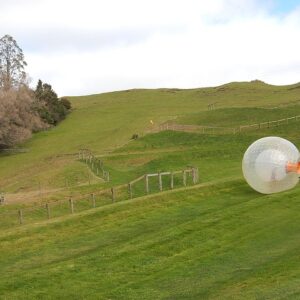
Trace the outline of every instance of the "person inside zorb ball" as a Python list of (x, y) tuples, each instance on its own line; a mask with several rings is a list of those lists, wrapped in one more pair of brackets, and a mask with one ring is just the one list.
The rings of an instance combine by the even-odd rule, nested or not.
[(269, 194), (284, 191), (293, 188), (299, 182), (300, 166), (299, 159), (300, 157), (299, 152), (295, 145), (290, 142), (289, 141), (279, 137), (266, 137), (256, 141), (252, 144), (249, 147), (246, 151), (243, 158), (242, 167), (244, 176), (248, 184), (255, 190), (264, 194)]

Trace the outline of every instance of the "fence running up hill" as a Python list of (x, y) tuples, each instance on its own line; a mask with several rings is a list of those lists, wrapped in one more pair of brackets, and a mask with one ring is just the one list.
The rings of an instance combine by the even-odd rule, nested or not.
[(87, 164), (87, 165), (91, 170), (93, 173), (99, 177), (102, 177), (105, 181), (109, 182), (110, 180), (110, 175), (108, 170), (107, 172), (104, 168), (104, 166), (103, 161), (100, 160), (94, 156), (92, 152), (88, 149), (80, 149), (78, 155), (79, 160)]
[(19, 225), (37, 222), (46, 219), (63, 216), (77, 212), (113, 203), (118, 201), (122, 201), (161, 191), (168, 189), (173, 189), (198, 183), (199, 180), (198, 169), (194, 167), (182, 170), (170, 172), (161, 172), (143, 175), (127, 184), (125, 184), (94, 192), (89, 194), (76, 197), (71, 196), (67, 199), (45, 203), (17, 210), (9, 211), (0, 213), (0, 225), (2, 229)]
[(168, 121), (164, 123), (159, 125), (159, 126), (148, 131), (147, 133), (155, 133), (168, 130), (176, 131), (191, 132), (206, 134), (235, 134), (246, 131), (251, 130), (256, 130), (286, 125), (292, 122), (298, 122), (300, 119), (300, 115), (291, 117), (277, 120), (258, 123), (254, 124), (246, 125), (241, 125), (237, 127), (224, 127), (197, 125), (189, 125), (177, 124), (172, 121)]

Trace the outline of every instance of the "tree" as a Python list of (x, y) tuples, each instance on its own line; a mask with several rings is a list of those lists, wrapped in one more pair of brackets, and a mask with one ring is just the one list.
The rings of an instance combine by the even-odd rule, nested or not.
[(41, 118), (47, 123), (51, 125), (56, 125), (63, 119), (64, 119), (68, 112), (71, 108), (71, 103), (66, 99), (60, 100), (50, 84), (44, 83), (39, 79), (37, 86), (35, 90), (35, 96), (41, 105), (40, 104), (39, 113)]
[(33, 93), (27, 86), (22, 86), (17, 89), (12, 89), (8, 90), (0, 89), (0, 151), (4, 148), (10, 147), (27, 139), (30, 137), (32, 132), (35, 132), (47, 127), (47, 125), (41, 121), (37, 111)]
[(27, 64), (24, 59), (24, 55), (22, 49), (18, 45), (16, 41), (9, 35), (4, 35), (0, 40), (0, 88), (7, 90), (13, 87), (19, 86), (24, 82), (26, 78), (26, 74), (24, 70)]
[(57, 95), (49, 84), (43, 83), (40, 79), (35, 91), (29, 88), (26, 79), (25, 68), (26, 64), (22, 50), (11, 36), (6, 35), (0, 39), (0, 150), (8, 147), (12, 147), (17, 144), (29, 138), (32, 133), (50, 127), (49, 125), (57, 125), (67, 114), (71, 108), (71, 103), (66, 99), (60, 100)]

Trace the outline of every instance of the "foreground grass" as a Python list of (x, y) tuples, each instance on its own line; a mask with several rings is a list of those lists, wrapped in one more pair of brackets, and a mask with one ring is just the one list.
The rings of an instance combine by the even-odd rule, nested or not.
[(300, 244), (300, 231), (299, 188), (285, 193), (269, 196), (263, 196), (253, 192), (243, 181), (237, 180), (191, 190), (137, 199), (101, 208), (63, 220), (29, 226), (1, 234), (0, 263), (0, 280), (1, 299), (191, 299), (255, 299), (296, 299), (300, 294), (300, 260), (298, 255)]

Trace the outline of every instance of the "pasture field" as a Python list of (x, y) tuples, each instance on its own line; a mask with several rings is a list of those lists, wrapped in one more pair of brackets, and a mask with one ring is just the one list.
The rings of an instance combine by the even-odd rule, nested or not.
[[(245, 83), (232, 83), (218, 87), (186, 90), (174, 89), (142, 90), (133, 90), (70, 98), (74, 109), (64, 122), (51, 130), (35, 134), (32, 139), (20, 146), (28, 150), (28, 153), (6, 156), (0, 156), (0, 189), (10, 193), (36, 191), (40, 185), (43, 190), (63, 189), (67, 180), (72, 187), (85, 184), (88, 180), (88, 173), (84, 165), (79, 164), (75, 159), (79, 149), (83, 147), (88, 147), (96, 154), (102, 154), (107, 153), (128, 143), (134, 133), (141, 135), (148, 129), (152, 127), (150, 120), (154, 121), (154, 126), (171, 119), (184, 117), (193, 113), (200, 113), (207, 110), (208, 104), (217, 102), (216, 108), (238, 108), (273, 107), (291, 105), (297, 105), (300, 100), (300, 85), (280, 86), (268, 85), (259, 81)], [(216, 124), (224, 121), (212, 116), (211, 120), (204, 121), (208, 124), (216, 122)], [(246, 119), (249, 111), (239, 113)], [(95, 179), (95, 183), (102, 184)]]
[(244, 107), (238, 108), (239, 107), (229, 108), (217, 109), (209, 111), (204, 111), (186, 115), (176, 119), (176, 122), (180, 124), (195, 125), (215, 126), (226, 127), (231, 127), (235, 128), (241, 125), (248, 125), (271, 121), (274, 121), (282, 119), (300, 115), (300, 105), (299, 104), (295, 105), (271, 108)]
[(0, 283), (1, 299), (213, 299), (298, 299), (300, 294), (300, 261), (299, 257), (300, 221), (299, 188), (280, 194), (267, 196), (258, 194), (249, 188), (242, 178), (193, 187), (188, 190), (174, 191), (131, 200), (83, 212), (73, 216), (50, 220), (8, 231), (1, 232), (1, 246), (0, 251), (1, 279)]
[[(187, 90), (170, 89), (150, 90), (134, 90), (71, 98), (75, 110), (57, 128), (37, 134), (20, 147), (28, 149), (27, 153), (0, 156), (0, 190), (6, 191), (14, 201), (0, 207), (0, 213), (13, 213), (16, 209), (76, 196), (85, 195), (81, 204), (75, 204), (75, 213), (71, 216), (68, 206), (61, 205), (52, 210), (51, 218), (47, 220), (45, 210), (33, 214), (21, 225), (9, 226), (10, 219), (0, 219), (0, 299), (250, 299), (300, 299), (300, 206), (299, 187), (279, 194), (261, 195), (251, 189), (242, 178), (241, 163), (244, 152), (253, 141), (265, 136), (278, 136), (288, 139), (300, 148), (300, 122), (234, 134), (202, 134), (168, 131), (145, 134), (151, 128), (150, 119), (156, 124), (173, 119), (180, 124), (214, 125), (228, 127), (274, 120), (300, 114), (300, 85), (276, 87), (256, 81), (249, 83), (233, 83), (214, 88)], [(92, 210), (89, 196), (91, 192), (126, 183), (146, 173), (180, 170), (193, 165), (199, 169), (200, 183), (182, 188), (176, 178), (177, 189), (171, 190), (167, 181), (163, 181), (164, 191), (158, 192), (157, 182), (150, 181), (150, 195), (144, 196), (142, 182), (133, 193), (139, 198), (130, 199), (124, 194), (113, 204), (107, 198), (97, 200), (97, 207)], [(89, 148), (101, 160), (111, 175), (111, 182), (106, 182), (96, 177), (86, 165), (78, 160), (77, 153), (79, 148)], [(216, 102), (216, 110), (207, 111), (207, 105)], [(138, 140), (130, 140), (133, 133), (139, 134)]]

